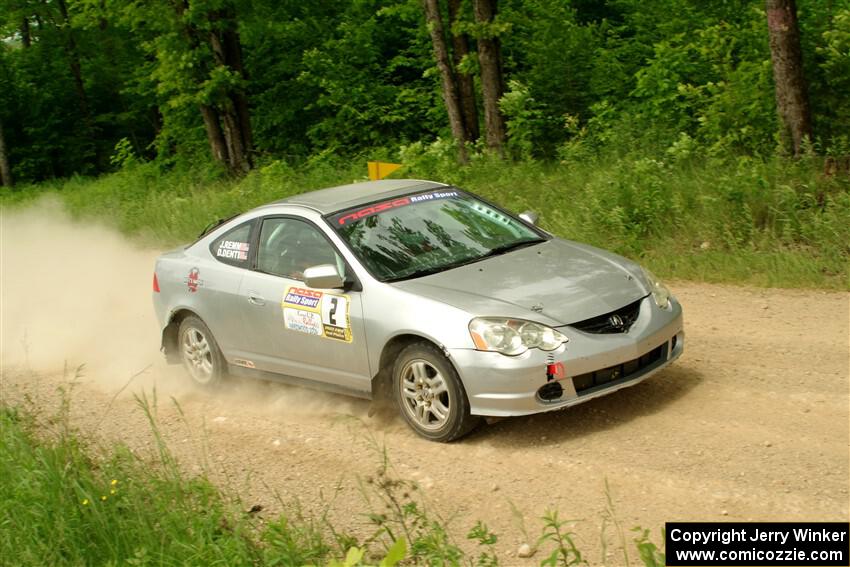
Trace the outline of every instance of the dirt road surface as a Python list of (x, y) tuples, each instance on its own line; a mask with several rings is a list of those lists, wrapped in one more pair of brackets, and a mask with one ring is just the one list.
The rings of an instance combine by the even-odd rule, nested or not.
[(684, 306), (687, 338), (684, 356), (670, 368), (640, 385), (565, 411), (499, 421), (452, 445), (435, 444), (415, 437), (398, 418), (384, 411), (369, 418), (369, 402), (270, 383), (235, 380), (214, 394), (190, 388), (180, 368), (166, 366), (159, 352), (156, 324), (149, 299), (154, 251), (136, 249), (111, 230), (70, 222), (55, 204), (2, 215), (2, 395), (7, 403), (19, 403), (26, 395), (47, 413), (58, 405), (57, 387), (70, 382), (75, 366), (86, 363), (72, 390), (73, 423), (97, 438), (123, 441), (143, 454), (152, 448), (151, 432), (131, 394), (157, 391), (159, 422), (172, 448), (190, 473), (206, 462), (215, 481), (241, 494), (247, 503), (264, 505), (267, 518), (280, 511), (275, 492), (286, 502), (297, 498), (305, 510), (318, 514), (326, 509), (335, 526), (366, 534), (368, 505), (357, 483), (376, 473), (380, 460), (367, 441), (369, 436), (385, 447), (396, 476), (417, 482), (429, 510), (446, 518), (459, 542), (479, 518), (500, 536), (497, 547), (505, 565), (536, 564), (542, 557), (516, 558), (518, 545), (539, 535), (541, 514), (556, 507), (563, 518), (575, 519), (576, 541), (592, 564), (618, 565), (624, 561), (609, 528), (607, 558), (600, 541), (607, 478), (616, 516), (625, 528), (639, 525), (653, 530), (654, 540), (665, 521), (848, 520), (850, 294), (804, 290), (774, 290), (675, 282), (670, 286)]

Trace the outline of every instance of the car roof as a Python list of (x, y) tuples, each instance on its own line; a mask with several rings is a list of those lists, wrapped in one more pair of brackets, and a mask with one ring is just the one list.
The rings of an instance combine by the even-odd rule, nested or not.
[(447, 186), (439, 182), (410, 179), (394, 179), (363, 182), (356, 183), (307, 192), (269, 203), (262, 207), (269, 207), (277, 205), (299, 205), (309, 207), (323, 214), (327, 214), (347, 209), (379, 200), (393, 197), (431, 188), (443, 187)]

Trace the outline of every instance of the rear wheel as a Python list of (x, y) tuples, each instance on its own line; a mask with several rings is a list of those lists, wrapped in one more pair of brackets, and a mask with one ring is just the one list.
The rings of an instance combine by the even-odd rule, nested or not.
[(396, 360), (393, 371), (394, 394), (402, 415), (409, 425), (420, 435), (432, 441), (447, 442), (459, 438), (473, 429), (480, 422), (478, 417), (470, 415), (468, 398), (458, 375), (453, 366), (440, 350), (433, 345), (424, 342), (413, 344), (403, 349)]
[(194, 383), (204, 387), (212, 387), (220, 383), (225, 371), (225, 365), (223, 357), (208, 327), (198, 318), (194, 316), (188, 316), (181, 322), (178, 333), (178, 343), (181, 360)]

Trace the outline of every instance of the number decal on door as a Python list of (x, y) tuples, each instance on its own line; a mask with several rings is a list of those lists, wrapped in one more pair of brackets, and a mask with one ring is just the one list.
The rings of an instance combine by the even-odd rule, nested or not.
[(331, 307), (328, 313), (328, 324), (338, 326), (336, 320), (336, 314), (338, 306), (339, 300), (337, 297), (331, 297), (330, 301)]
[(349, 300), (348, 296), (325, 294), (322, 300), (321, 313), (322, 311), (323, 335), (324, 337), (348, 342), (352, 342), (352, 336), (349, 319)]

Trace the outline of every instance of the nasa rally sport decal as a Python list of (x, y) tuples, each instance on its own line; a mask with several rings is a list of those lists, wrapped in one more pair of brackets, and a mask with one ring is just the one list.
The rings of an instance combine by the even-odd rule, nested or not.
[(335, 224), (341, 226), (354, 221), (377, 214), (383, 211), (419, 203), (441, 199), (454, 198), (459, 197), (458, 191), (433, 191), (426, 193), (407, 196), (370, 205), (362, 209), (351, 211), (345, 211), (333, 217)]
[(342, 341), (351, 343), (353, 339), (350, 326), (349, 309), (349, 296), (343, 295), (331, 294), (293, 286), (288, 288), (283, 297), (282, 304), (285, 328), (315, 336)]

